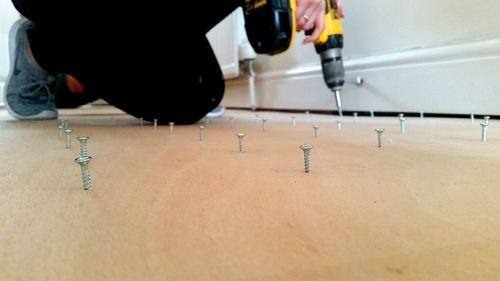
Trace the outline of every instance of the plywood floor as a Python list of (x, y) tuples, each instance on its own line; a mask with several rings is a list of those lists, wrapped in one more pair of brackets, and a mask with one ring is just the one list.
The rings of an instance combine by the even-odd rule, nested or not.
[[(345, 118), (342, 130), (337, 130), (334, 117), (314, 115), (309, 118), (297, 114), (297, 127), (292, 129), (290, 114), (260, 112), (260, 116), (269, 119), (266, 133), (256, 121), (253, 112), (229, 111), (223, 119), (212, 120), (205, 130), (205, 142), (198, 141), (198, 125), (177, 127), (171, 137), (167, 126), (140, 126), (137, 120), (114, 111), (62, 111), (76, 135), (89, 135), (88, 150), (93, 159), (90, 166), (94, 186), (92, 191), (83, 191), (79, 166), (72, 161), (78, 155), (78, 145), (68, 151), (57, 137), (56, 121), (18, 122), (0, 114), (0, 280), (500, 280), (500, 122), (491, 121), (488, 143), (482, 143), (479, 121), (407, 118), (407, 135), (400, 135), (398, 117), (378, 118), (360, 117), (357, 125), (350, 117)], [(298, 145), (312, 143), (313, 173), (303, 173), (303, 154)], [(374, 130), (377, 126), (385, 128), (385, 148), (378, 149)], [(246, 133), (247, 152), (240, 154), (234, 133)], [(320, 125), (319, 138), (315, 140), (312, 127), (315, 123)], [(227, 116), (235, 116), (235, 127), (230, 129)]]

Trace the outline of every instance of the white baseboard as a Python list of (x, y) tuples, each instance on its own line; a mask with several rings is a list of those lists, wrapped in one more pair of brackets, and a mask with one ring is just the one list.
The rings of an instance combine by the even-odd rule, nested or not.
[[(480, 40), (481, 41), (402, 51), (388, 54), (380, 54), (362, 58), (345, 59), (346, 76), (351, 80), (358, 76), (365, 78), (365, 84), (361, 87), (346, 84), (342, 93), (343, 106), (345, 110), (365, 111), (416, 112), (466, 114), (470, 113), (500, 115), (500, 38)], [(335, 110), (335, 104), (333, 95), (323, 82), (321, 68), (319, 64), (303, 66), (288, 70), (263, 73), (256, 73), (256, 90), (259, 108), (288, 109)], [(247, 83), (244, 78), (226, 81), (226, 95), (223, 101), (224, 106), (249, 107)]]

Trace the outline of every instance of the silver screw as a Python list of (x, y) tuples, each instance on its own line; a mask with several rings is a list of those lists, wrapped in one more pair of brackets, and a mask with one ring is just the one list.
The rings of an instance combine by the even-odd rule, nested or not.
[(144, 125), (144, 121), (143, 117), (140, 117), (140, 126), (143, 127)]
[(199, 126), (200, 131), (199, 134), (199, 139), (201, 143), (204, 139), (204, 128), (206, 127), (202, 126)]
[(154, 120), (154, 128), (157, 129), (158, 121), (158, 119), (154, 119), (153, 122)]
[(399, 114), (400, 128), (400, 130), (401, 134), (405, 134), (406, 130), (405, 129), (405, 121), (404, 114)]
[(58, 125), (58, 139), (61, 140), (63, 139), (64, 130), (64, 126), (62, 125)]
[(303, 144), (299, 146), (304, 152), (304, 158), (305, 172), (307, 173), (311, 173), (311, 155), (310, 157), (311, 149), (314, 147), (310, 144)]
[(234, 126), (234, 117), (229, 117), (230, 124), (230, 128), (233, 128)]
[(312, 117), (310, 115), (310, 111), (305, 111), (305, 114), (307, 118), (308, 118)]
[(266, 131), (267, 125), (266, 127), (267, 123), (267, 119), (262, 119), (262, 131)]
[(319, 134), (319, 125), (315, 125), (313, 126), (314, 132), (315, 139), (316, 138), (318, 138)]
[(82, 174), (82, 178), (84, 190), (88, 190), (92, 188), (92, 183), (88, 167), (88, 163), (93, 158), (89, 156), (80, 156), (75, 159), (75, 162), (79, 164), (81, 167)]
[(260, 118), (259, 114), (255, 114), (255, 121), (257, 124)]
[(384, 129), (382, 128), (378, 128), (374, 130), (378, 133), (378, 147), (381, 148), (383, 147), (383, 144), (382, 135), (384, 131)]
[(375, 114), (373, 110), (370, 111), (371, 118), (374, 118), (375, 116)]
[(485, 116), (483, 117), (484, 121), (485, 124), (489, 124), (490, 116)]
[(65, 130), (69, 128), (69, 119), (66, 119), (62, 120), (63, 124), (62, 122), (64, 129)]
[(245, 150), (244, 144), (243, 140), (245, 136), (246, 135), (242, 133), (239, 133), (235, 135), (239, 138), (239, 152), (244, 152)]
[(353, 112), (354, 122), (354, 123), (358, 123), (358, 114), (356, 111), (354, 114)]
[(296, 117), (295, 116), (291, 116), (292, 120), (292, 125), (295, 129), (296, 125)]
[(480, 124), (482, 128), (482, 142), (486, 142), (487, 138), (488, 124), (482, 123)]
[(424, 111), (420, 111), (420, 119), (424, 119)]
[(71, 140), (71, 134), (72, 130), (71, 129), (67, 129), (65, 130), (66, 136), (66, 144), (65, 148), (68, 149), (70, 149), (72, 147)]
[(337, 120), (336, 123), (337, 121), (337, 129), (340, 130), (342, 129), (342, 124), (341, 120)]
[(472, 122), (476, 121), (474, 120), (475, 118), (474, 117), (474, 113), (471, 113), (470, 116), (471, 122)]
[(169, 122), (170, 132), (170, 136), (173, 136), (174, 128), (174, 124), (176, 123), (172, 122)]
[(80, 136), (76, 138), (79, 140), (80, 144), (80, 156), (88, 156), (87, 146), (86, 144), (89, 139), (89, 137), (87, 136)]

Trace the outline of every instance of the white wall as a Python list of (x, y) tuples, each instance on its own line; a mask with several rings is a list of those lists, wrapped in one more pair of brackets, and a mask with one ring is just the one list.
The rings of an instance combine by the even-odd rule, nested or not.
[[(343, 22), (345, 33), (344, 55), (347, 74), (350, 78), (361, 74), (367, 82), (363, 89), (347, 85), (343, 92), (344, 107), (348, 110), (409, 111), (421, 111), (440, 113), (469, 113), (500, 114), (500, 76), (500, 1), (494, 0), (479, 1), (423, 0), (419, 1), (405, 0), (344, 0), (346, 16)], [(259, 56), (257, 60), (257, 96), (261, 107), (269, 108), (333, 110), (334, 106), (333, 96), (323, 83), (318, 58), (312, 46), (301, 46), (302, 36), (298, 36), (297, 41), (293, 48), (285, 53), (275, 57)], [(227, 93), (223, 103), (228, 106), (248, 106), (245, 80), (227, 80)]]

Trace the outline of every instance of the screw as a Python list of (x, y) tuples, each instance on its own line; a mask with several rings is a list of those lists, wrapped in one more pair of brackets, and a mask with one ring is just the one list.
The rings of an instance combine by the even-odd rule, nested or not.
[(358, 114), (356, 111), (354, 114), (353, 112), (354, 122), (354, 123), (358, 123)]
[(239, 133), (235, 135), (239, 138), (239, 152), (244, 152), (245, 150), (243, 139), (244, 139), (245, 134), (241, 133)]
[(69, 125), (69, 119), (64, 119), (63, 121), (62, 119), (62, 124), (64, 128), (64, 130), (68, 129)]
[(405, 134), (406, 130), (405, 132), (405, 121), (404, 114), (399, 114), (400, 126), (400, 130), (401, 134)]
[(420, 119), (424, 119), (424, 111), (420, 111)]
[(341, 120), (337, 120), (336, 123), (337, 121), (337, 129), (340, 130), (342, 129), (342, 124)]
[(200, 131), (199, 134), (199, 139), (201, 143), (204, 139), (204, 128), (206, 127), (202, 126), (199, 126)]
[(371, 118), (374, 118), (375, 116), (375, 114), (373, 110), (371, 110), (370, 113)]
[(316, 138), (318, 138), (319, 133), (318, 135), (319, 125), (315, 125), (313, 126), (314, 132), (315, 139)]
[(140, 117), (140, 126), (143, 127), (144, 125), (144, 121), (143, 117)]
[(230, 124), (230, 128), (233, 128), (234, 126), (234, 117), (229, 117)]
[(383, 144), (382, 135), (384, 131), (384, 129), (382, 128), (378, 128), (374, 130), (378, 133), (378, 147), (381, 148), (383, 147)]
[(61, 140), (63, 139), (64, 130), (64, 126), (62, 125), (58, 125), (58, 139)]
[(67, 129), (65, 130), (66, 136), (66, 144), (65, 148), (68, 149), (70, 149), (72, 147), (71, 142), (71, 134), (72, 130), (71, 129)]
[(292, 125), (295, 129), (296, 125), (296, 117), (295, 116), (291, 116), (292, 120)]
[(76, 138), (79, 140), (80, 144), (80, 156), (88, 156), (87, 146), (86, 144), (89, 138), (88, 136), (80, 136)]
[(471, 113), (470, 116), (471, 121), (473, 124), (474, 120), (474, 113)]
[(174, 128), (174, 124), (176, 123), (172, 122), (169, 122), (170, 132), (170, 136), (173, 136)]
[(490, 116), (485, 116), (483, 117), (485, 124), (489, 125), (487, 124), (489, 124)]
[(310, 115), (310, 111), (305, 111), (305, 114), (307, 118), (308, 118), (312, 117)]
[(154, 120), (154, 128), (157, 129), (158, 121), (158, 119), (154, 119), (153, 122)]
[(267, 119), (262, 119), (262, 131), (266, 131), (266, 129)]
[(78, 163), (81, 167), (82, 174), (82, 178), (84, 190), (88, 190), (91, 189), (92, 185), (91, 179), (88, 167), (88, 163), (93, 158), (89, 156), (80, 156), (75, 159), (75, 162)]
[(479, 124), (481, 125), (482, 129), (482, 142), (486, 142), (487, 138), (488, 124), (484, 123)]
[(260, 118), (259, 114), (255, 114), (255, 121), (257, 124)]
[(310, 144), (303, 144), (299, 146), (304, 152), (304, 156), (305, 172), (307, 173), (311, 173), (311, 161), (310, 152), (313, 146)]

